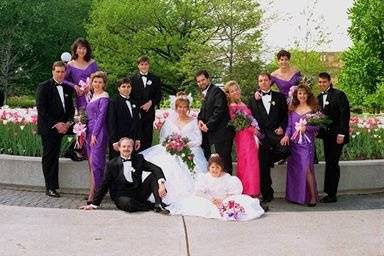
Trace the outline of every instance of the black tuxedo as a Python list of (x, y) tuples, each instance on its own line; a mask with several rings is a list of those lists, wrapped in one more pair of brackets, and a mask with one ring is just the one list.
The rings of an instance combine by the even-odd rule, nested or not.
[(73, 94), (74, 92), (72, 88), (64, 85), (62, 86), (64, 95), (65, 111), (53, 78), (38, 85), (36, 96), (36, 100), (38, 113), (38, 119), (37, 123), (38, 129), (38, 134), (41, 134), (43, 148), (42, 165), (45, 181), (46, 189), (54, 190), (59, 188), (58, 175), (58, 166), (61, 142), (63, 135), (58, 133), (56, 128), (52, 127), (59, 122), (67, 122), (73, 120), (74, 114)]
[(133, 100), (137, 103), (139, 107), (146, 103), (147, 101), (151, 100), (152, 104), (151, 108), (146, 112), (142, 110), (140, 111), (142, 123), (141, 124), (142, 138), (140, 151), (150, 147), (152, 145), (153, 129), (153, 123), (155, 118), (155, 114), (156, 106), (160, 106), (159, 105), (161, 98), (161, 82), (158, 77), (151, 73), (147, 73), (147, 83), (148, 84), (144, 85), (140, 73), (137, 73), (131, 78), (132, 82), (132, 89), (131, 96)]
[(211, 148), (214, 147), (215, 152), (219, 154), (223, 160), (225, 171), (232, 173), (232, 162), (231, 155), (234, 133), (233, 129), (228, 127), (229, 118), (228, 105), (226, 96), (222, 89), (212, 84), (211, 83), (205, 96), (198, 116), (198, 119), (204, 122), (208, 128), (208, 133), (203, 132), (203, 137), (202, 146), (206, 158), (209, 159), (211, 152)]
[(261, 192), (264, 199), (268, 200), (273, 198), (272, 180), (270, 174), (270, 169), (276, 161), (286, 158), (289, 154), (288, 147), (280, 145), (280, 141), (284, 134), (280, 136), (275, 134), (275, 130), (280, 127), (284, 130), (286, 129), (288, 120), (288, 110), (286, 98), (284, 95), (278, 92), (271, 91), (271, 105), (269, 115), (267, 112), (261, 99), (257, 101), (253, 96), (249, 102), (249, 107), (258, 123), (262, 135), (260, 141), (261, 143), (259, 153), (261, 175)]
[[(340, 175), (339, 161), (342, 151), (343, 145), (349, 142), (349, 131), (350, 109), (348, 99), (344, 92), (334, 88), (331, 86), (327, 92), (325, 106), (323, 100), (323, 94), (318, 95), (318, 100), (321, 112), (328, 116), (332, 121), (328, 128), (320, 130), (319, 137), (323, 138), (324, 146), (324, 150), (326, 166), (325, 168), (324, 191), (326, 193), (330, 196), (336, 196)], [(338, 134), (344, 135), (344, 144), (337, 144), (336, 139)]]
[[(120, 138), (125, 137), (130, 138), (134, 140), (141, 140), (141, 125), (139, 109), (139, 105), (131, 99), (126, 99), (120, 95), (117, 95), (110, 100), (108, 111), (108, 128), (110, 140), (110, 145), (109, 158), (111, 159), (120, 155), (119, 153), (113, 149), (112, 144), (118, 142)], [(127, 100), (131, 103), (132, 114), (127, 105)]]
[[(130, 212), (151, 210), (153, 208), (151, 203), (146, 200), (152, 192), (154, 195), (156, 204), (161, 204), (161, 199), (158, 193), (158, 187), (159, 189), (158, 180), (161, 179), (165, 179), (164, 175), (161, 168), (145, 160), (141, 154), (137, 154), (131, 156), (132, 166), (135, 170), (132, 174), (132, 178), (133, 182), (128, 182), (124, 175), (124, 170), (122, 158), (119, 156), (109, 161), (107, 164), (102, 184), (97, 191), (92, 202), (93, 205), (99, 206), (105, 194), (109, 191), (111, 198), (119, 209)], [(142, 179), (142, 175), (143, 171), (152, 172), (143, 182)]]

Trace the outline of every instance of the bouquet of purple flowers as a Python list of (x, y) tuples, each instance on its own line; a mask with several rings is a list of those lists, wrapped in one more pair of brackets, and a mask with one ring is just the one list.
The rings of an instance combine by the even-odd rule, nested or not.
[(318, 111), (314, 113), (310, 113), (306, 114), (305, 119), (306, 117), (306, 124), (311, 126), (315, 126), (323, 128), (327, 128), (332, 122), (328, 117), (319, 111)]
[(244, 112), (240, 110), (236, 110), (233, 118), (229, 121), (228, 126), (232, 127), (234, 128), (236, 132), (238, 132), (249, 127), (253, 127), (254, 128), (259, 129), (258, 123), (257, 122), (253, 116)]
[(195, 172), (194, 167), (195, 169), (195, 164), (193, 160), (194, 156), (191, 150), (188, 145), (189, 139), (186, 137), (181, 137), (181, 135), (174, 133), (172, 133), (172, 134), (166, 137), (162, 144), (165, 148), (167, 152), (173, 155), (179, 156), (182, 160), (187, 166), (191, 173), (194, 174)]
[(238, 220), (245, 214), (245, 210), (243, 206), (233, 200), (229, 200), (229, 201), (225, 203), (223, 202), (219, 208), (220, 215), (227, 220), (237, 221)]

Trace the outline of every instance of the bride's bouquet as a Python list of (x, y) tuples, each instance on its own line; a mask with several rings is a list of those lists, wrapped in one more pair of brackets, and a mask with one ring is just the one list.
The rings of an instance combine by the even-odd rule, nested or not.
[(225, 203), (223, 202), (219, 208), (220, 215), (227, 220), (237, 221), (238, 220), (245, 214), (245, 210), (243, 206), (233, 200), (229, 200), (229, 201)]
[(251, 115), (244, 112), (240, 110), (236, 110), (236, 111), (232, 120), (229, 121), (228, 126), (232, 127), (234, 128), (236, 132), (238, 132), (249, 127), (253, 127), (254, 128), (259, 129), (258, 124), (254, 117)]
[(186, 137), (181, 137), (181, 135), (174, 133), (170, 134), (172, 135), (167, 136), (162, 144), (165, 148), (167, 152), (173, 155), (179, 156), (182, 160), (187, 166), (189, 170), (192, 174), (195, 174), (195, 164), (193, 160), (194, 156), (191, 150), (188, 145), (189, 139)]

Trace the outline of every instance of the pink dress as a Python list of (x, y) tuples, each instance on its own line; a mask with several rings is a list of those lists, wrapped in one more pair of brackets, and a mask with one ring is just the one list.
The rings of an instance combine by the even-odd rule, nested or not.
[[(235, 141), (237, 160), (237, 169), (236, 173), (242, 183), (243, 187), (243, 194), (251, 196), (259, 196), (260, 192), (260, 172), (258, 150), (258, 145), (257, 145), (253, 127), (249, 127), (238, 132), (237, 131), (235, 137)], [(250, 109), (243, 103), (231, 103), (229, 106), (230, 119), (234, 119), (236, 111), (240, 111), (248, 115), (252, 115)]]

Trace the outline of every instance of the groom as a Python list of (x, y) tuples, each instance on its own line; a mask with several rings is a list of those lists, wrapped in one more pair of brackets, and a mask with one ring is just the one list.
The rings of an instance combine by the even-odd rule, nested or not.
[(228, 127), (229, 117), (227, 99), (225, 93), (218, 87), (212, 84), (208, 72), (205, 70), (200, 70), (194, 75), (198, 86), (201, 90), (204, 98), (198, 117), (198, 125), (203, 134), (202, 147), (204, 151), (204, 155), (208, 159), (212, 153), (218, 153), (223, 160), (225, 171), (232, 174), (232, 163), (231, 154), (234, 134), (233, 130)]
[(285, 159), (289, 154), (288, 147), (280, 145), (280, 141), (284, 134), (287, 125), (288, 117), (288, 109), (286, 99), (283, 94), (271, 90), (271, 77), (269, 73), (261, 73), (258, 77), (259, 92), (260, 98), (252, 97), (249, 104), (249, 108), (251, 109), (253, 115), (257, 121), (262, 135), (259, 152), (260, 166), (260, 171), (261, 191), (263, 199), (263, 202), (271, 202), (274, 198), (274, 191), (272, 188), (272, 181), (270, 173), (270, 168), (273, 167), (274, 163), (282, 159)]
[[(118, 143), (120, 155), (107, 163), (106, 172), (102, 183), (100, 187), (97, 191), (91, 205), (83, 206), (80, 209), (90, 210), (98, 208), (103, 198), (108, 191), (111, 197), (118, 209), (129, 212), (143, 211), (147, 211), (152, 209), (156, 212), (163, 214), (169, 214), (169, 211), (162, 206), (162, 197), (166, 196), (165, 178), (161, 168), (145, 160), (141, 154), (132, 155), (134, 145), (134, 141), (126, 137), (122, 137)], [(155, 200), (154, 208), (147, 198), (153, 193)], [(142, 178), (143, 171), (152, 172), (144, 181)]]
[(327, 195), (319, 201), (323, 203), (332, 203), (337, 201), (337, 197), (336, 197), (340, 174), (339, 160), (342, 152), (343, 146), (349, 142), (349, 129), (350, 111), (348, 99), (345, 93), (337, 89), (333, 88), (330, 75), (325, 72), (319, 74), (318, 82), (321, 93), (318, 97), (318, 100), (321, 111), (333, 121), (327, 130), (321, 130), (318, 136), (323, 139), (325, 159), (325, 168), (324, 191)]

